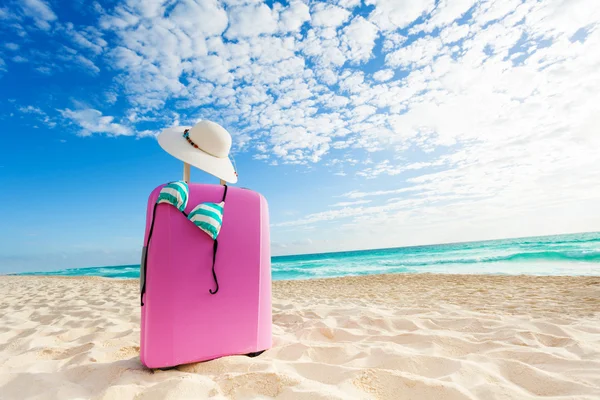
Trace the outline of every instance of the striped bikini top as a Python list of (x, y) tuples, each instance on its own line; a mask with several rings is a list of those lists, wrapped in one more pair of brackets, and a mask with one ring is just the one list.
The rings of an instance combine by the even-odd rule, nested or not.
[(197, 205), (187, 216), (184, 211), (187, 205), (189, 196), (189, 189), (186, 181), (176, 181), (165, 185), (160, 192), (156, 204), (164, 203), (171, 204), (184, 214), (192, 222), (199, 228), (207, 234), (214, 240), (216, 240), (220, 231), (222, 223), (224, 205), (227, 192), (227, 186), (224, 186), (224, 192), (222, 201), (218, 203), (207, 202)]
[(184, 212), (187, 205), (189, 196), (189, 189), (186, 181), (175, 181), (164, 186), (159, 193), (158, 197), (153, 209), (152, 220), (149, 231), (147, 242), (143, 252), (142, 263), (142, 267), (143, 275), (141, 285), (141, 304), (143, 307), (143, 296), (146, 290), (147, 256), (153, 229), (156, 213), (157, 206), (162, 203), (170, 204), (179, 210), (190, 221), (214, 240), (213, 251), (212, 272), (216, 287), (215, 290), (209, 289), (210, 294), (215, 294), (219, 291), (219, 286), (215, 270), (215, 264), (218, 245), (217, 238), (221, 229), (226, 196), (228, 187), (225, 184), (222, 201), (220, 203), (206, 202), (200, 204), (193, 208), (189, 215)]

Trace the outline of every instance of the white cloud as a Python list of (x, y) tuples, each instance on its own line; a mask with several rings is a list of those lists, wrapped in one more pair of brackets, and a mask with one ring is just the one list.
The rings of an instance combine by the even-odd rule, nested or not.
[(406, 164), (395, 164), (387, 160), (378, 163), (372, 167), (369, 167), (357, 172), (357, 175), (365, 177), (369, 179), (375, 178), (381, 175), (387, 175), (392, 176), (400, 174), (407, 171), (411, 171), (434, 167), (438, 167), (443, 165), (447, 162), (443, 157), (432, 162), (418, 162)]
[(339, 209), (324, 211), (307, 215), (300, 219), (294, 220), (273, 224), (272, 226), (276, 228), (285, 227), (294, 227), (314, 224), (320, 222), (329, 221), (357, 216), (365, 212), (363, 207), (344, 207)]
[(470, 26), (467, 24), (459, 25), (455, 23), (452, 25), (447, 27), (440, 33), (440, 37), (445, 44), (456, 42), (464, 38), (469, 34), (470, 30)]
[(279, 24), (280, 24), (280, 30), (284, 32), (297, 32), (306, 21), (310, 21), (310, 17), (309, 6), (298, 0), (294, 0), (290, 2), (288, 7), (281, 12)]
[(307, 34), (301, 45), (304, 54), (309, 57), (312, 61), (321, 66), (327, 67), (331, 65), (338, 67), (342, 66), (346, 62), (346, 57), (341, 48), (341, 43), (334, 28), (327, 28), (318, 32), (311, 29)]
[(0, 8), (0, 20), (5, 20), (12, 19), (13, 15), (7, 7), (5, 8)]
[(122, 135), (129, 136), (134, 134), (130, 127), (114, 122), (114, 117), (110, 116), (104, 116), (99, 110), (89, 109), (73, 110), (67, 109), (63, 110), (59, 110), (63, 117), (77, 124), (80, 128), (79, 135), (84, 136), (89, 136), (95, 133), (103, 133), (112, 136), (120, 136)]
[[(178, 2), (169, 16), (174, 26), (179, 27), (191, 37), (193, 38), (205, 36), (213, 36), (222, 34), (228, 26), (228, 17), (222, 5), (213, 0), (206, 0), (197, 2), (193, 0), (186, 0)], [(202, 23), (197, 22), (202, 21)]]
[(45, 75), (50, 75), (52, 74), (52, 70), (50, 67), (44, 66), (39, 66), (41, 67), (36, 67), (35, 70)]
[(341, 75), (341, 81), (339, 85), (342, 92), (357, 93), (367, 89), (367, 87), (364, 83), (364, 73), (361, 71), (350, 72), (349, 70), (345, 70), (347, 71)]
[(126, 4), (138, 13), (145, 18), (150, 18), (158, 16), (163, 14), (165, 7), (166, 0), (146, 0), (142, 1), (132, 0), (127, 0)]
[(25, 63), (29, 61), (28, 59), (19, 55), (12, 57), (12, 61), (16, 63)]
[(22, 113), (31, 114), (45, 115), (45, 112), (43, 111), (38, 107), (33, 106), (29, 105), (30, 106), (22, 106), (17, 109)]
[(425, 29), (427, 32), (431, 32), (436, 27), (444, 26), (450, 24), (461, 17), (475, 5), (479, 1), (475, 0), (441, 0), (437, 5), (435, 10), (432, 12), (431, 17), (427, 23)]
[(96, 74), (100, 72), (100, 70), (92, 61), (85, 57), (81, 55), (78, 55), (74, 57), (74, 61), (78, 64), (80, 65), (86, 70), (93, 74)]
[(371, 202), (371, 200), (355, 200), (357, 201), (339, 202), (334, 204), (330, 206), (333, 207), (345, 207), (354, 206), (358, 205), (367, 204)]
[(392, 164), (389, 160), (385, 160), (372, 167), (366, 168), (362, 170), (357, 172), (357, 175), (362, 176), (368, 178), (374, 178), (378, 176), (383, 174), (392, 176), (397, 175), (403, 172), (405, 169), (401, 166)]
[(273, 33), (277, 30), (278, 18), (278, 13), (270, 8), (265, 4), (259, 4), (255, 5), (249, 5), (232, 8), (229, 12), (229, 27), (224, 35), (231, 39), (235, 38), (256, 36), (262, 34), (269, 34)]
[(49, 30), (51, 27), (50, 22), (57, 20), (57, 16), (52, 10), (48, 3), (42, 0), (21, 0), (21, 7), (24, 14), (29, 17), (33, 18), (35, 23), (38, 28), (45, 30)]
[[(121, 6), (117, 6), (113, 11), (113, 14), (111, 15), (102, 14), (100, 19), (99, 24), (102, 29), (125, 29), (133, 26), (140, 21), (140, 17), (129, 11)], [(175, 13), (181, 7), (176, 7), (173, 12)]]
[(337, 3), (337, 5), (348, 9), (352, 9), (360, 5), (361, 4), (361, 0), (338, 0)]
[(18, 50), (20, 46), (18, 44), (14, 43), (11, 43), (9, 42), (4, 44), (4, 47), (10, 50), (14, 51)]
[(160, 132), (161, 131), (148, 130), (144, 130), (136, 133), (136, 135), (138, 138), (151, 137), (156, 137)]
[(24, 118), (26, 124), (35, 128), (39, 128), (39, 124), (43, 124), (45, 126), (49, 128), (54, 128), (57, 124), (55, 118), (49, 116), (45, 111), (38, 107), (30, 105), (26, 106), (19, 106), (18, 111), (26, 115)]
[(349, 50), (346, 55), (347, 58), (356, 62), (363, 62), (371, 58), (372, 53), (378, 33), (377, 27), (360, 16), (356, 16), (349, 25), (344, 28), (344, 34), (342, 37), (342, 42), (348, 46)]
[(113, 91), (108, 91), (104, 93), (105, 101), (109, 104), (115, 104), (118, 98), (118, 93), (117, 93)]
[(377, 81), (384, 82), (382, 81), (387, 81), (393, 78), (395, 74), (393, 70), (391, 69), (384, 69), (378, 71), (373, 74), (373, 78)]
[(85, 49), (89, 50), (96, 55), (102, 53), (103, 49), (108, 43), (102, 38), (101, 32), (93, 28), (88, 28), (88, 31), (83, 30), (78, 32), (71, 23), (66, 23), (66, 29), (67, 33), (78, 46)]
[(386, 53), (391, 50), (399, 48), (407, 39), (407, 37), (402, 35), (397, 32), (393, 31), (383, 32), (384, 41), (383, 44), (383, 52)]
[(416, 186), (408, 187), (398, 189), (386, 190), (380, 190), (369, 192), (355, 191), (346, 192), (340, 196), (352, 199), (357, 199), (372, 196), (381, 196), (393, 194), (400, 194), (410, 192), (419, 191), (423, 188)]
[[(481, 5), (474, 13), (474, 18), (477, 22), (479, 26), (482, 26), (488, 23), (488, 22), (501, 19), (513, 12), (522, 4), (521, 0), (506, 0), (504, 1), (495, 1), (493, 2), (489, 1), (481, 4)], [(556, 9), (559, 8), (562, 1), (553, 1), (552, 8)]]
[(408, 45), (386, 55), (386, 64), (393, 67), (399, 67), (397, 66), (407, 67), (411, 66), (420, 67), (432, 62), (435, 57), (443, 54), (443, 45), (440, 39), (436, 37), (423, 37), (425, 38), (420, 38)]
[(318, 27), (322, 27), (335, 28), (341, 25), (350, 17), (351, 13), (344, 8), (333, 5), (327, 5), (324, 3), (317, 3), (312, 10), (312, 25)]
[(348, 120), (352, 123), (358, 123), (364, 121), (368, 117), (376, 113), (377, 109), (369, 105), (363, 104), (358, 106), (353, 109), (347, 111), (347, 116)]
[(369, 20), (375, 23), (382, 30), (393, 30), (399, 28), (404, 28), (425, 13), (431, 11), (434, 7), (434, 0), (412, 0), (408, 1), (388, 0), (365, 0), (365, 4), (376, 6), (369, 16)]

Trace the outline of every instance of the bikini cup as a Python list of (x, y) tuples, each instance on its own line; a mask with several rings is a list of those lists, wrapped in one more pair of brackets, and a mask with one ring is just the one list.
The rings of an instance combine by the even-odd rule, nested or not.
[(216, 290), (209, 289), (210, 294), (215, 294), (219, 291), (219, 286), (215, 270), (216, 253), (218, 246), (217, 238), (221, 228), (226, 195), (228, 187), (224, 186), (223, 200), (219, 203), (205, 202), (198, 205), (187, 215), (184, 211), (188, 203), (189, 195), (189, 189), (188, 184), (184, 181), (175, 181), (164, 186), (161, 190), (153, 209), (152, 220), (148, 236), (148, 240), (143, 252), (142, 258), (141, 297), (141, 304), (143, 307), (143, 296), (146, 290), (146, 264), (148, 249), (152, 235), (156, 211), (158, 204), (164, 203), (169, 204), (176, 208), (186, 216), (186, 218), (208, 235), (214, 240), (213, 251), (213, 255), (212, 272), (216, 287)]

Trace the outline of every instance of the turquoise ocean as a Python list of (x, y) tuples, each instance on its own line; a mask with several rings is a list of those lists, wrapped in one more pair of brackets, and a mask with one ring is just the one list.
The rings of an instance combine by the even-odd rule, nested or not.
[[(587, 233), (448, 244), (316, 254), (272, 257), (272, 275), (274, 280), (302, 279), (394, 273), (488, 274), (567, 275), (600, 275), (600, 232)], [(99, 276), (113, 278), (139, 278), (139, 265), (68, 269), (50, 272), (26, 273), (22, 275)]]

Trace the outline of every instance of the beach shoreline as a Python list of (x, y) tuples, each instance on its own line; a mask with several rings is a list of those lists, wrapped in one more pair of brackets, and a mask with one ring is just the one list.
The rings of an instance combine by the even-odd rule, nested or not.
[(249, 399), (263, 396), (292, 399), (392, 399), (403, 398), (434, 399), (508, 399), (553, 398), (596, 399), (600, 397), (600, 276), (456, 275), (419, 273), (359, 276), (273, 282), (273, 348), (256, 358), (233, 356), (202, 363), (181, 366), (169, 371), (149, 371), (139, 362), (139, 280), (92, 277), (0, 276), (0, 398), (99, 398), (220, 398)]

